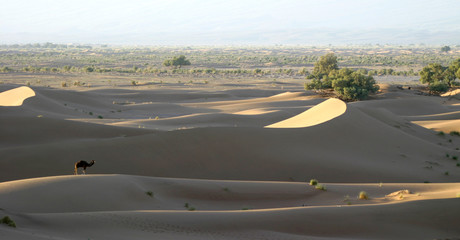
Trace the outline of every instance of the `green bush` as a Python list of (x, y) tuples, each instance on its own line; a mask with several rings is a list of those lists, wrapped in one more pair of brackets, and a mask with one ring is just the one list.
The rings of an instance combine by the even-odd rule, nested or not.
[(314, 179), (311, 179), (310, 181), (310, 185), (315, 186), (318, 184), (318, 180)]
[(369, 94), (377, 92), (379, 88), (376, 83), (373, 77), (361, 74), (350, 69), (345, 68), (338, 71), (334, 71), (329, 74), (330, 77), (332, 77), (332, 86), (339, 98), (345, 101), (350, 101), (363, 100), (367, 98)]
[(368, 195), (365, 191), (361, 191), (359, 194), (358, 198), (361, 200), (368, 200), (369, 199)]
[(456, 131), (451, 131), (450, 134), (452, 136), (460, 136), (460, 132)]
[(3, 217), (0, 221), (0, 223), (8, 225), (8, 226), (16, 228), (16, 224), (15, 223), (9, 216), (7, 216)]
[(430, 84), (429, 83), (428, 90), (429, 90), (431, 94), (438, 94), (446, 92), (449, 88), (449, 87), (446, 83), (442, 82), (435, 82)]
[(325, 186), (321, 184), (317, 184), (315, 188), (319, 190), (326, 191), (327, 190)]

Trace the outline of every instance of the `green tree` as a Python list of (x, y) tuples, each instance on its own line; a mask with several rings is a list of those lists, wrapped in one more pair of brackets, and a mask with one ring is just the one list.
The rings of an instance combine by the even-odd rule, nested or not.
[(430, 89), (430, 85), (435, 84), (439, 86), (443, 84), (447, 85), (448, 87), (452, 87), (454, 83), (456, 77), (455, 75), (456, 73), (455, 68), (456, 68), (452, 63), (451, 67), (445, 67), (438, 63), (430, 63), (421, 70), (419, 74), (420, 76), (420, 82), (423, 83), (427, 83)]
[(313, 75), (315, 78), (320, 79), (325, 75), (328, 75), (331, 71), (336, 70), (338, 69), (337, 58), (334, 54), (335, 53), (328, 53), (327, 55), (321, 56), (319, 61), (318, 61), (314, 64)]
[(460, 58), (458, 58), (458, 59), (454, 61), (449, 65), (448, 70), (449, 71), (448, 76), (449, 77), (452, 79), (453, 79), (452, 82), (455, 81), (456, 78), (460, 79), (460, 71), (459, 73), (460, 67)]
[(446, 52), (446, 53), (452, 50), (451, 49), (449, 46), (443, 46), (441, 49), (442, 52)]
[(327, 89), (332, 88), (332, 80), (329, 76), (330, 73), (335, 70), (338, 70), (337, 58), (333, 53), (329, 53), (321, 57), (314, 65), (314, 68), (312, 74), (307, 76), (307, 79), (312, 79), (311, 83), (305, 85), (305, 90), (312, 89), (318, 90), (323, 89)]
[(191, 62), (189, 60), (188, 61), (184, 55), (179, 55), (181, 56), (176, 56), (171, 59), (165, 60), (163, 63), (164, 66), (171, 66), (181, 68), (182, 66), (191, 65)]

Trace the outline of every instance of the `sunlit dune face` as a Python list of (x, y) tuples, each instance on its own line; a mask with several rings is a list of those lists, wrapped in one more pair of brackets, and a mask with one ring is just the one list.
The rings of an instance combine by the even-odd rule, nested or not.
[(346, 103), (338, 99), (331, 98), (315, 106), (300, 114), (288, 119), (266, 126), (266, 128), (303, 128), (317, 125), (331, 120), (341, 115), (346, 112), (347, 107)]
[(35, 96), (35, 92), (30, 88), (25, 86), (21, 87), (20, 87), (6, 91), (0, 93), (0, 106), (21, 106), (23, 103), (25, 99)]

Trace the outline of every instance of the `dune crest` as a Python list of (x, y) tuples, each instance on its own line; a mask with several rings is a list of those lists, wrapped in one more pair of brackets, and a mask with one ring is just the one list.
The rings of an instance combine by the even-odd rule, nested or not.
[(0, 93), (0, 106), (20, 106), (22, 105), (24, 100), (31, 97), (35, 96), (35, 93), (31, 88), (24, 86), (6, 91)]
[(335, 118), (341, 115), (346, 112), (347, 107), (346, 103), (338, 99), (334, 98), (331, 98), (309, 109), (304, 112), (293, 117), (270, 125), (264, 127), (269, 128), (303, 128), (312, 126), (320, 124), (326, 122)]

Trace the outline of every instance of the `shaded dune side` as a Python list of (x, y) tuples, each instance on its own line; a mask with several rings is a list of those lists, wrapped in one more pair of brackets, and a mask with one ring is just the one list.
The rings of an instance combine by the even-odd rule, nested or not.
[(77, 142), (80, 140), (94, 141), (96, 139), (100, 139), (126, 137), (146, 134), (154, 132), (153, 130), (132, 128), (125, 128), (95, 124), (56, 119), (44, 117), (25, 117), (0, 116), (0, 143), (0, 147), (21, 146), (40, 144), (40, 145), (54, 142), (73, 141)]
[[(433, 199), (454, 198), (460, 189), (460, 183), (441, 183), (425, 184), (421, 183), (405, 184), (400, 183), (370, 184), (340, 184), (326, 183), (327, 191), (320, 191), (305, 183), (254, 181), (238, 181), (206, 180), (148, 177), (125, 175), (89, 175), (85, 176), (60, 176), (19, 180), (0, 183), (0, 204), (2, 208), (14, 212), (40, 213), (110, 211), (157, 210), (187, 210), (183, 203), (187, 203), (199, 210), (214, 211), (239, 210), (243, 208), (258, 209), (266, 209), (308, 206), (325, 206), (348, 205), (344, 200), (344, 196), (349, 196), (347, 200), (352, 205), (380, 204)], [(402, 198), (386, 196), (402, 189), (408, 189), (408, 193)], [(360, 191), (366, 191), (372, 199), (361, 201), (356, 197)], [(150, 197), (146, 192), (153, 192)]]
[[(435, 181), (443, 182), (460, 180), (459, 170), (451, 160), (444, 158), (449, 149), (434, 142), (426, 141), (376, 119), (364, 113), (356, 107), (349, 105), (347, 111), (340, 116), (322, 124), (306, 128), (294, 129), (230, 128), (205, 128), (156, 133), (139, 136), (75, 143), (56, 143), (45, 145), (0, 150), (2, 157), (0, 167), (6, 170), (1, 180), (8, 180), (71, 173), (74, 161), (82, 159), (96, 159), (98, 164), (88, 171), (94, 173), (118, 173), (154, 176), (217, 179), (304, 181), (308, 178), (317, 178), (327, 182), (412, 182)], [(408, 132), (417, 130), (408, 125)], [(448, 178), (443, 175), (447, 171), (451, 172)]]
[[(444, 199), (440, 200), (422, 201), (398, 204), (362, 206), (335, 207), (296, 208), (260, 211), (235, 211), (227, 212), (213, 211), (209, 212), (169, 211), (101, 212), (92, 212), (73, 214), (60, 213), (52, 214), (30, 214), (12, 215), (18, 224), (24, 225), (23, 232), (5, 232), (11, 236), (20, 236), (24, 239), (37, 239), (35, 233), (39, 229), (40, 233), (46, 236), (68, 237), (69, 234), (83, 238), (96, 238), (124, 239), (128, 236), (135, 236), (140, 239), (152, 238), (175, 239), (248, 239), (269, 238), (294, 239), (358, 239), (443, 239), (458, 236), (460, 232), (457, 225), (459, 220), (460, 212), (457, 199)], [(84, 231), (75, 231), (75, 226), (85, 229)], [(29, 238), (25, 236), (20, 234), (29, 234)]]

